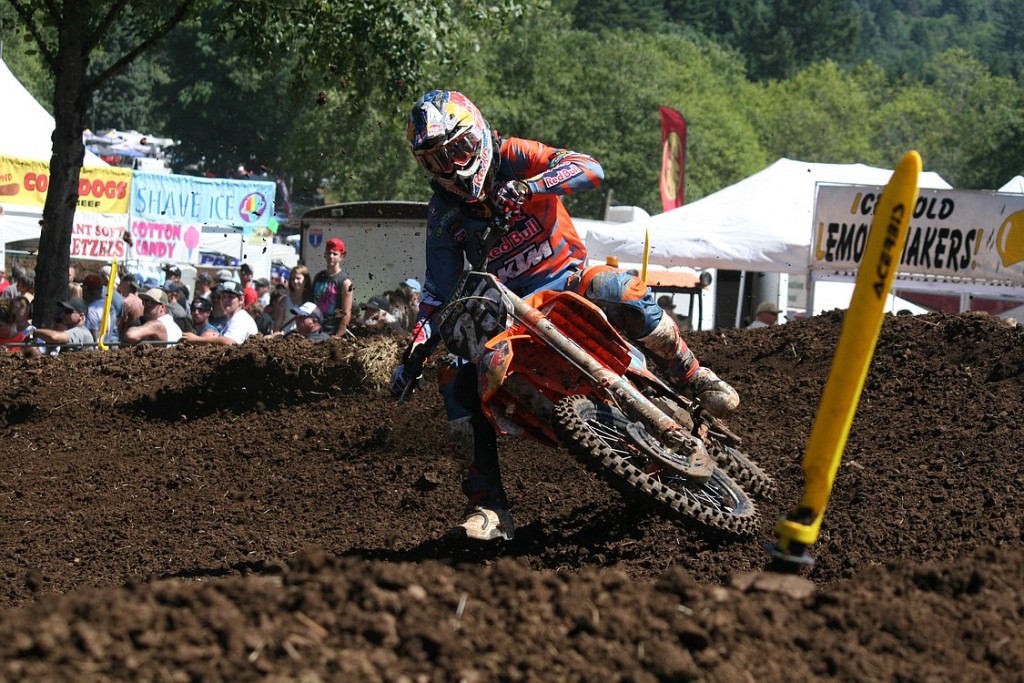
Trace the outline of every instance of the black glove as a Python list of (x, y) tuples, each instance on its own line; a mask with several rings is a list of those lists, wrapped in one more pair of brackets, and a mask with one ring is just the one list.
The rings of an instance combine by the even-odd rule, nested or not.
[(492, 200), (497, 210), (507, 216), (512, 216), (521, 213), (522, 207), (530, 196), (530, 191), (526, 182), (519, 180), (513, 180), (498, 186), (493, 190)]

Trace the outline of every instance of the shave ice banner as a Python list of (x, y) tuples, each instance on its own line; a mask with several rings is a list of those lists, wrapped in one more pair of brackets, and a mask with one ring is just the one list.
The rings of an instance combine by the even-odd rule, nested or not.
[[(981, 280), (996, 283), (1024, 285), (1024, 195), (979, 191), (921, 189), (916, 205), (909, 208), (912, 212), (906, 242), (897, 271), (902, 274)], [(881, 187), (823, 185), (818, 187), (811, 253), (811, 269), (819, 271), (853, 271), (859, 266)]]
[(203, 226), (228, 226), (242, 228), (247, 235), (270, 234), (269, 221), (273, 215), (276, 186), (274, 182), (202, 178), (188, 176), (142, 173), (134, 173), (132, 179), (129, 214), (132, 257), (197, 264)]

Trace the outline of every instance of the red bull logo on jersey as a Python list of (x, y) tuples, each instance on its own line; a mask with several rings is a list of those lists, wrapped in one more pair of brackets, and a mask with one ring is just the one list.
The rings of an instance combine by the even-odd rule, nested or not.
[(550, 175), (545, 175), (542, 179), (543, 183), (546, 188), (551, 188), (562, 183), (575, 176), (582, 173), (582, 169), (574, 165), (562, 167), (557, 173)]
[(492, 249), (488, 255), (489, 260), (496, 260), (502, 255), (510, 252), (514, 249), (528, 242), (532, 238), (541, 233), (542, 229), (542, 225), (535, 218), (531, 217), (527, 219), (524, 229), (511, 232), (504, 237), (499, 244)]

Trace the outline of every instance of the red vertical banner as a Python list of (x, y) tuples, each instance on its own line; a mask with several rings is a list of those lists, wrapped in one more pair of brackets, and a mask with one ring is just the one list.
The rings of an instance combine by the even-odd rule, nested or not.
[(663, 212), (681, 206), (684, 202), (687, 126), (683, 116), (678, 110), (659, 106), (662, 134), (662, 163), (660, 184)]

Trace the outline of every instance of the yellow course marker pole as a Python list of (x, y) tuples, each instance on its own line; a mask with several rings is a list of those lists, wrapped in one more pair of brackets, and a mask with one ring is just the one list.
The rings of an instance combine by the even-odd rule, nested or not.
[(107, 285), (107, 292), (104, 304), (104, 308), (99, 332), (98, 347), (101, 351), (109, 350), (104, 341), (109, 325), (109, 316), (113, 294), (117, 276), (117, 262), (115, 257), (111, 264), (111, 270)]
[(778, 559), (801, 565), (814, 564), (804, 549), (817, 541), (823, 517), (881, 328), (885, 305), (905, 243), (909, 223), (918, 195), (918, 177), (923, 163), (917, 151), (908, 151), (899, 162), (876, 207), (850, 306), (846, 314), (833, 361), (803, 458), (805, 489), (799, 506), (777, 522), (775, 530), (779, 543), (769, 546), (769, 552)]
[(645, 240), (643, 256), (641, 273), (640, 275), (643, 282), (646, 282), (649, 258), (650, 246), (649, 226), (645, 226)]

